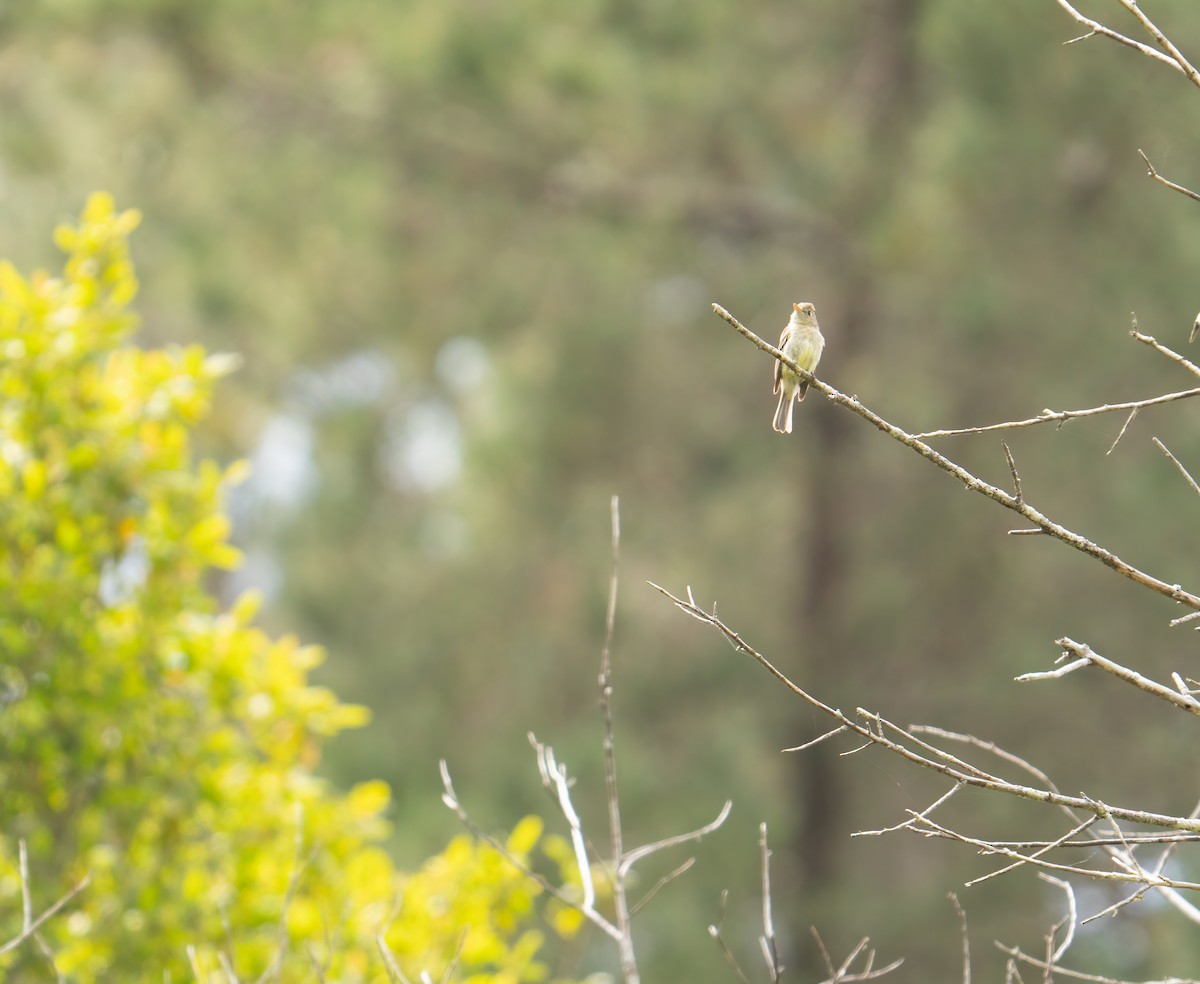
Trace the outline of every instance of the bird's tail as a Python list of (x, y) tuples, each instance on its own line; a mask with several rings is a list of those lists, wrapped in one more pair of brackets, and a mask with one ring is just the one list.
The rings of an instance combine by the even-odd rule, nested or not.
[(780, 433), (792, 433), (792, 417), (795, 392), (791, 387), (781, 386), (779, 400), (773, 422), (773, 429)]

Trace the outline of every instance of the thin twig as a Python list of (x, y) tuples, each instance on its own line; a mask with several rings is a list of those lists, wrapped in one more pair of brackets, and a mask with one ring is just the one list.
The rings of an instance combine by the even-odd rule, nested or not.
[(732, 952), (724, 940), (722, 933), (728, 898), (728, 890), (722, 890), (719, 914), (717, 922), (709, 925), (708, 930), (710, 936), (717, 944), (726, 962), (730, 967), (741, 984), (750, 984), (749, 980), (741, 968)]
[(9, 952), (34, 935), (40, 927), (56, 914), (91, 883), (88, 875), (43, 912), (27, 926), (22, 929), (21, 933), (0, 945), (0, 955)]
[(11, 951), (36, 934), (40, 927), (61, 910), (90, 884), (90, 875), (86, 876), (67, 892), (35, 918), (32, 914), (32, 892), (28, 869), (28, 861), (26, 845), (23, 839), (19, 842), (19, 873), (21, 882), (22, 902), (22, 929), (19, 934), (0, 945), (0, 955)]
[[(996, 846), (1010, 848), (1024, 852), (1055, 845), (1065, 849), (1089, 850), (1099, 847), (1120, 847), (1124, 844), (1139, 846), (1157, 846), (1195, 843), (1200, 840), (1200, 835), (1171, 833), (1125, 833), (1122, 838), (1098, 836), (1064, 841), (1060, 844), (1056, 841), (1037, 840), (1029, 841), (989, 841)], [(922, 836), (937, 837), (945, 837), (936, 831), (922, 831)]]
[(727, 800), (716, 818), (703, 826), (692, 831), (658, 840), (629, 851), (617, 866), (617, 872), (620, 877), (624, 877), (635, 863), (658, 851), (699, 840), (720, 827), (728, 817), (733, 805), (731, 800)]
[(1011, 450), (1007, 442), (1002, 441), (1002, 443), (1013, 484), (1015, 500), (1019, 503), (1023, 503), (1023, 494), (1020, 479)]
[(630, 917), (635, 916), (644, 906), (648, 904), (661, 889), (670, 882), (690, 869), (695, 863), (695, 857), (689, 857), (681, 864), (660, 878), (650, 890), (635, 904), (630, 908)]
[(919, 440), (985, 433), (1030, 427), (1048, 423), (1062, 424), (1070, 420), (1120, 411), (1135, 411), (1148, 407), (1200, 396), (1200, 387), (1171, 393), (1143, 400), (1114, 404), (1110, 404), (1078, 410), (1056, 411), (1047, 408), (1035, 417), (981, 426), (938, 430), (917, 433), (911, 436)]
[(1138, 413), (1138, 408), (1134, 408), (1130, 412), (1116, 437), (1106, 453), (1106, 455), (1111, 455), (1133, 421)]
[(1197, 88), (1200, 88), (1200, 73), (1138, 6), (1137, 0), (1117, 0), (1142, 26), (1169, 58)]
[(782, 749), (781, 751), (788, 753), (804, 751), (846, 730), (844, 726), (839, 726), (810, 741), (803, 744)]
[[(971, 887), (1020, 867), (1027, 863), (1035, 863), (1045, 854), (1052, 850), (1061, 846), (1072, 838), (1081, 833), (1097, 821), (1098, 817), (1088, 817), (1063, 836), (1026, 855), (1009, 849), (1001, 849), (996, 852), (1020, 858), (1013, 863), (967, 882), (965, 887)], [(927, 819), (923, 818), (924, 822), (928, 823)]]
[(1015, 682), (1030, 682), (1062, 678), (1078, 670), (1090, 665), (1090, 661), (1085, 659), (1079, 659), (1047, 671), (1035, 671), (1022, 674), (1014, 678)]
[(475, 839), (484, 842), (559, 902), (580, 913), (616, 942), (620, 940), (620, 930), (594, 909), (586, 909), (576, 900), (567, 895), (542, 875), (534, 870), (508, 850), (507, 846), (475, 825), (462, 805), (454, 789), (446, 761), (439, 760), (439, 767), (443, 784), (443, 803), (452, 810)]
[(1079, 658), (1142, 690), (1200, 717), (1200, 700), (1167, 687), (1097, 653), (1087, 645), (1065, 637), (1055, 642)]
[[(1113, 872), (1079, 866), (1052, 862), (1031, 854), (1024, 854), (1001, 846), (994, 842), (972, 837), (944, 826), (926, 817), (923, 823), (961, 843), (974, 847), (984, 854), (996, 854), (1008, 857), (1040, 869), (1078, 875), (1094, 880), (1145, 885), (1152, 887), (1167, 887), (1192, 891), (1200, 890), (1200, 883), (1182, 881), (1159, 876), (1155, 877), (1134, 875), (1125, 871)], [(986, 879), (976, 879), (965, 884), (971, 885)], [(992, 874), (1003, 873), (998, 871)]]
[(784, 969), (780, 959), (773, 925), (770, 880), (770, 851), (767, 838), (767, 825), (764, 821), (760, 826), (760, 841), (762, 892), (763, 935), (760, 940), (764, 958), (767, 967), (769, 979), (773, 984), (779, 980)]
[(1150, 347), (1172, 361), (1176, 362), (1195, 376), (1200, 376), (1200, 367), (1185, 357), (1157, 341), (1154, 337), (1140, 332), (1137, 328), (1136, 318), (1134, 318), (1131, 336), (1136, 340)]
[(567, 821), (571, 834), (571, 840), (583, 890), (582, 909), (587, 912), (594, 909), (595, 891), (582, 824), (570, 797), (571, 782), (565, 767), (557, 762), (552, 748), (539, 742), (531, 731), (527, 736), (534, 749), (539, 770), (544, 785), (554, 796), (561, 812)]
[(1145, 153), (1139, 148), (1137, 152), (1142, 158), (1148, 170), (1149, 176), (1163, 185), (1196, 201), (1200, 201), (1200, 194), (1167, 179), (1159, 174)]
[(816, 943), (819, 952), (825, 965), (827, 973), (831, 975), (835, 973), (834, 967), (829, 953), (818, 930), (815, 926), (810, 926), (810, 932)]
[[(1146, 982), (1138, 982), (1069, 970), (1059, 966), (1052, 966), (1046, 961), (1025, 953), (1018, 947), (1006, 946), (997, 941), (995, 945), (1002, 952), (1012, 958), (1044, 971), (1052, 970), (1054, 974), (1076, 980), (1094, 982), (1098, 984), (1146, 984)], [(1165, 981), (1160, 981), (1159, 984), (1200, 984), (1195, 978), (1172, 978)]]
[(963, 909), (956, 894), (952, 892), (947, 894), (958, 916), (960, 923), (960, 931), (962, 942), (962, 955), (963, 961), (962, 984), (971, 984), (971, 966), (967, 919)]
[[(1039, 802), (1044, 802), (1097, 815), (1103, 815), (1096, 802), (1088, 797), (1067, 795), (1052, 789), (1040, 789), (984, 776), (954, 767), (932, 756), (922, 754), (873, 730), (823, 702), (800, 687), (716, 616), (674, 595), (660, 586), (649, 582), (651, 586), (683, 611), (720, 632), (736, 651), (750, 656), (787, 689), (810, 705), (861, 737), (915, 764), (965, 784)], [(1125, 821), (1200, 834), (1200, 819), (1171, 816), (1127, 808), (1104, 806), (1111, 815)], [(917, 741), (910, 732), (904, 732), (910, 740)]]
[(1200, 496), (1200, 486), (1187, 470), (1164, 444), (1156, 437), (1152, 437), (1152, 441), (1178, 469), (1194, 492)]
[(1078, 22), (1090, 29), (1088, 34), (1069, 40), (1067, 44), (1074, 43), (1096, 35), (1103, 36), (1138, 51), (1146, 56), (1161, 62), (1182, 73), (1186, 74), (1178, 62), (1147, 45), (1132, 39), (1096, 21), (1086, 17), (1077, 10), (1066, 0), (1057, 0), (1058, 4)]
[[(1025, 502), (984, 481), (938, 452), (916, 437), (895, 426), (868, 408), (855, 397), (848, 396), (812, 376), (774, 347), (750, 331), (720, 305), (713, 303), (713, 311), (761, 350), (769, 354), (810, 381), (810, 386), (838, 405), (865, 419), (894, 440), (906, 446), (958, 480), (968, 489), (982, 495), (1021, 515), (1034, 525), (1077, 550), (1090, 556), (1134, 582), (1196, 610), (1200, 610), (1200, 597), (1183, 589), (1178, 585), (1170, 585), (1130, 565), (1108, 550), (1055, 522)], [(1176, 355), (1177, 360), (1187, 361)]]
[(608, 807), (612, 864), (615, 870), (613, 893), (619, 954), (626, 984), (638, 984), (639, 977), (630, 929), (630, 915), (621, 866), (623, 851), (623, 838), (617, 784), (614, 729), (611, 702), (613, 686), (611, 656), (615, 625), (618, 585), (620, 534), (619, 497), (613, 494), (610, 501), (611, 539), (611, 567), (604, 643), (601, 656), (601, 669), (598, 682), (604, 729), (603, 743), (606, 798)]
[(917, 823), (942, 805), (962, 788), (963, 783), (956, 783), (953, 787), (940, 797), (933, 803), (920, 812), (906, 811), (910, 814), (909, 819), (890, 827), (874, 830), (856, 831), (851, 833), (850, 837), (867, 836), (878, 836), (906, 829), (911, 829)]

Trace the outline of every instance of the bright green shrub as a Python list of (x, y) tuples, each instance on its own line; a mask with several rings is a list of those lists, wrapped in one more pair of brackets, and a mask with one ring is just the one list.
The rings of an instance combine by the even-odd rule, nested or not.
[[(69, 981), (228, 981), (216, 955), (224, 954), (241, 980), (252, 980), (274, 963), (277, 980), (386, 980), (374, 936), (386, 925), (390, 947), (410, 977), (425, 968), (437, 979), (457, 951), (464, 928), (461, 976), (508, 982), (537, 979), (543, 972), (532, 960), (542, 938), (530, 928), (535, 887), (495, 854), (460, 839), (413, 876), (401, 877), (382, 848), (389, 789), (376, 781), (340, 794), (313, 773), (323, 739), (364, 722), (368, 712), (307, 681), (323, 654), (290, 638), (271, 639), (251, 624), (258, 602), (248, 594), (222, 613), (205, 587), (207, 572), (238, 563), (221, 505), (222, 490), (244, 471), (192, 459), (189, 430), (207, 413), (214, 384), (235, 362), (194, 346), (147, 352), (127, 344), (136, 321), (128, 308), (137, 288), (125, 241), (139, 217), (98, 194), (89, 200), (79, 226), (59, 228), (55, 240), (67, 256), (62, 277), (23, 276), (0, 263), (0, 859), (0, 940), (20, 932), (21, 895), (15, 863), (18, 837), (27, 841), (35, 911), (48, 904), (88, 872), (92, 884), (43, 930), (58, 971)], [(53, 980), (51, 961), (29, 943), (0, 958), (7, 980)], [(512, 847), (527, 855), (541, 831), (526, 824), (513, 833)]]

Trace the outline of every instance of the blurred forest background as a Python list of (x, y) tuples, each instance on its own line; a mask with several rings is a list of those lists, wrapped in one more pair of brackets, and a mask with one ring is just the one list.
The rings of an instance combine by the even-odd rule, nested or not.
[[(646, 980), (726, 981), (729, 975), (705, 930), (730, 889), (725, 935), (752, 961), (759, 929), (757, 823), (768, 820), (776, 849), (775, 918), (798, 971), (808, 973), (807, 925), (818, 925), (835, 956), (869, 933), (883, 960), (906, 956), (905, 979), (957, 979), (957, 921), (944, 893), (960, 890), (982, 973), (1001, 966), (992, 938), (1032, 948), (1061, 913), (1062, 895), (1021, 872), (963, 891), (960, 883), (996, 866), (949, 844), (848, 835), (898, 822), (945, 787), (871, 753), (842, 759), (835, 742), (793, 757), (778, 752), (826, 729), (766, 676), (643, 584), (689, 585), (758, 648), (829, 704), (975, 733), (1039, 763), (1063, 789), (1175, 814), (1192, 809), (1197, 748), (1189, 720), (1164, 718), (1111, 681), (1077, 675), (1056, 685), (1016, 686), (1013, 675), (1049, 666), (1065, 633), (1149, 674), (1194, 673), (1195, 635), (1165, 625), (1178, 612), (1048, 538), (1005, 536), (1014, 520), (815, 395), (799, 408), (790, 438), (771, 432), (770, 363), (710, 313), (715, 300), (772, 342), (795, 300), (814, 301), (828, 342), (820, 375), (910, 431), (984, 423), (1186, 389), (1190, 377), (1127, 336), (1132, 311), (1143, 331), (1181, 349), (1200, 303), (1200, 211), (1146, 177), (1139, 146), (1168, 178), (1200, 185), (1200, 96), (1176, 73), (1100, 38), (1063, 48), (1080, 30), (1052, 1), (887, 0), (729, 3), (718, 0), (348, 0), (300, 5), (269, 0), (0, 1), (0, 253), (23, 267), (55, 264), (46, 233), (100, 187), (146, 214), (135, 241), (144, 345), (194, 341), (245, 355), (245, 369), (223, 385), (205, 441), (219, 459), (250, 458), (255, 474), (230, 505), (248, 562), (220, 591), (268, 590), (267, 626), (329, 647), (323, 682), (374, 711), (372, 725), (338, 740), (324, 767), (340, 783), (383, 777), (394, 786), (397, 863), (414, 867), (459, 829), (439, 800), (438, 758), (447, 757), (467, 807), (490, 830), (547, 807), (525, 736), (532, 729), (581, 779), (576, 797), (596, 841), (605, 839), (596, 685), (609, 559), (609, 495), (621, 495), (623, 560), (615, 655), (618, 755), (627, 844), (701, 825), (732, 797), (731, 821), (696, 849), (698, 865), (637, 917)], [(1184, 404), (1144, 412), (1107, 456), (1122, 420), (1112, 415), (1009, 435), (1030, 503), (1148, 571), (1195, 587), (1195, 549), (1183, 535), (1193, 496), (1149, 439), (1157, 434), (1193, 468), (1200, 425)], [(1200, 954), (1192, 927), (1149, 901), (1081, 939), (1076, 952), (1119, 977), (1195, 970)], [(945, 451), (1002, 487), (1009, 475), (997, 436), (945, 439)], [(1167, 3), (1149, 12), (1185, 51), (1200, 53), (1200, 6)], [(990, 830), (1047, 834), (1046, 817), (976, 799)], [(566, 973), (612, 965), (597, 939)], [(1112, 21), (1119, 6), (1096, 1), (1087, 10)]]

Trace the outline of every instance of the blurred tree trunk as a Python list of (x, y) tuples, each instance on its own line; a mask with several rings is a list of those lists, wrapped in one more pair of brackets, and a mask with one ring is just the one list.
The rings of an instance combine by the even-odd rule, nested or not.
[[(879, 274), (861, 240), (885, 218), (893, 200), (893, 189), (904, 180), (909, 139), (918, 107), (916, 48), (917, 26), (924, 0), (873, 0), (866, 8), (862, 43), (847, 86), (847, 112), (861, 122), (865, 144), (878, 149), (871, 167), (856, 170), (841, 189), (838, 205), (826, 218), (830, 248), (826, 272), (833, 280), (829, 294), (837, 299), (825, 332), (839, 363), (849, 364), (871, 347), (879, 326)], [(816, 436), (814, 453), (799, 459), (813, 515), (795, 554), (801, 567), (797, 580), (806, 587), (802, 603), (796, 607), (798, 636), (810, 641), (803, 683), (819, 696), (839, 693), (846, 663), (860, 649), (854, 625), (854, 573), (847, 565), (858, 517), (858, 498), (847, 494), (863, 473), (858, 460), (861, 432), (847, 413), (819, 412), (813, 415)], [(798, 820), (794, 848), (800, 893), (810, 906), (793, 929), (803, 967), (819, 974), (823, 968), (808, 930), (837, 889), (842, 853), (847, 843), (844, 820), (846, 794), (835, 759), (827, 751), (792, 756)]]

